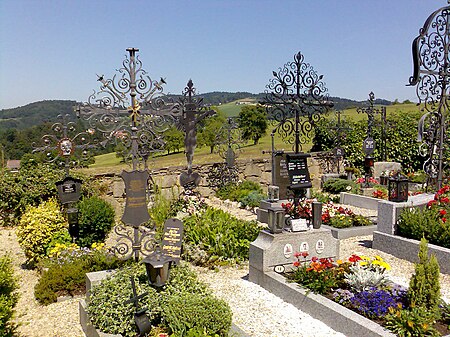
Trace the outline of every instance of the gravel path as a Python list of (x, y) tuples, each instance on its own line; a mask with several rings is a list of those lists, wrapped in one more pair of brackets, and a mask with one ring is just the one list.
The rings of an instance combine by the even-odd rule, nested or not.
[[(283, 301), (257, 285), (247, 281), (248, 271), (248, 265), (234, 268), (223, 268), (218, 271), (214, 271), (201, 268), (195, 268), (198, 272), (199, 278), (210, 285), (217, 296), (226, 300), (231, 305), (234, 323), (250, 336), (259, 337), (317, 337), (334, 336), (343, 337), (344, 335), (334, 331), (324, 324)], [(17, 316), (16, 320), (19, 324), (19, 331), (22, 337), (85, 337), (79, 322), (78, 304), (79, 299), (73, 299), (45, 306), (39, 305), (34, 299), (34, 287), (38, 280), (38, 275), (36, 271), (24, 269), (22, 265), (25, 261), (25, 257), (18, 244), (14, 230), (0, 227), (0, 256), (8, 252), (13, 259), (15, 274), (19, 278), (20, 290), (20, 299), (16, 309)], [(400, 284), (407, 285), (408, 281), (414, 270), (413, 264), (371, 248), (372, 236), (365, 236), (341, 240), (340, 249), (341, 258), (346, 259), (352, 254), (358, 254), (371, 256), (379, 255), (393, 267), (388, 276), (394, 281)], [(246, 220), (256, 219), (255, 213), (234, 207), (233, 203), (219, 203), (213, 199), (208, 202)], [(450, 275), (441, 274), (441, 291), (444, 298), (450, 302)], [(366, 210), (355, 210), (364, 214)]]

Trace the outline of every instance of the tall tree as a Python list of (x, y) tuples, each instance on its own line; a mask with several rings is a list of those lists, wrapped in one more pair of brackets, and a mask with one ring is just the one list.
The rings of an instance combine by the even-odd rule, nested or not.
[(244, 140), (253, 140), (254, 145), (258, 144), (259, 139), (264, 135), (265, 135), (268, 124), (265, 107), (258, 105), (248, 105), (241, 108), (239, 115), (239, 126), (242, 131), (242, 136)]
[(170, 151), (175, 152), (179, 152), (181, 147), (182, 149), (184, 145), (184, 132), (178, 129), (174, 126), (172, 126), (164, 132), (164, 140), (166, 144), (167, 155), (168, 153), (169, 155)]
[(210, 153), (213, 153), (215, 147), (224, 141), (226, 137), (224, 130), (222, 127), (226, 120), (225, 115), (221, 112), (216, 112), (215, 115), (207, 118), (201, 123), (200, 129), (197, 135), (200, 146), (208, 146), (210, 149)]

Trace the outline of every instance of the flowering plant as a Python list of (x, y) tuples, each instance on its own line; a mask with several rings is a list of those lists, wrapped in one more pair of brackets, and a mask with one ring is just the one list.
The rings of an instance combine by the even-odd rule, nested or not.
[[(368, 181), (370, 185), (371, 184), (375, 184), (375, 185), (379, 184), (379, 181), (376, 179), (372, 177), (369, 177)], [(361, 177), (357, 179), (356, 180), (355, 182), (358, 184), (362, 184), (365, 183), (365, 177)]]
[(388, 199), (387, 189), (379, 187), (375, 189), (375, 190), (372, 194), (373, 197), (380, 199)]
[(444, 223), (447, 221), (447, 214), (450, 210), (450, 186), (446, 185), (444, 186), (438, 190), (435, 195), (433, 200), (429, 201), (427, 205), (428, 209), (432, 209), (436, 210), (438, 218), (438, 219)]
[(281, 205), (287, 215), (289, 215), (294, 218), (302, 218), (311, 219), (312, 217), (312, 206), (311, 208), (312, 200), (310, 199), (305, 199), (301, 201), (300, 201), (298, 205), (296, 206), (292, 203), (282, 203)]

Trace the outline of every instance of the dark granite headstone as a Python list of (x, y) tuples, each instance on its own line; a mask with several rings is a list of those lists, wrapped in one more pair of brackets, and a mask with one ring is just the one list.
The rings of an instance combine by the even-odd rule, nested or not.
[(363, 145), (363, 150), (366, 155), (370, 155), (373, 154), (375, 147), (375, 142), (373, 138), (369, 137), (368, 137), (364, 140)]
[(292, 154), (286, 154), (286, 166), (290, 181), (290, 188), (293, 189), (309, 188), (313, 186), (312, 185), (309, 174), (307, 162), (307, 158), (310, 157), (310, 154), (302, 153), (296, 153)]
[(181, 250), (183, 235), (183, 224), (181, 220), (173, 218), (169, 218), (164, 224), (164, 232), (161, 245), (162, 245), (162, 252), (173, 259), (174, 263), (179, 263), (181, 256)]
[(125, 183), (126, 199), (126, 203), (124, 213), (122, 217), (122, 220), (125, 224), (137, 227), (151, 219), (148, 212), (146, 195), (147, 191), (147, 184), (149, 176), (148, 171), (130, 171), (132, 172), (123, 171), (121, 175)]
[(282, 153), (277, 153), (274, 157), (275, 162), (273, 166), (274, 172), (274, 178), (273, 185), (279, 186), (279, 199), (287, 199), (289, 191), (287, 189), (290, 184), (290, 181), (286, 165), (286, 154)]

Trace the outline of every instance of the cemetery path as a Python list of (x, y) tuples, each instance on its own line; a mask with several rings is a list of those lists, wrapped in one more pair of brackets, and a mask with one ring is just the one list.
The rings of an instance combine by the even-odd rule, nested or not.
[(21, 337), (85, 337), (79, 322), (78, 302), (81, 299), (77, 298), (51, 304), (47, 306), (40, 305), (34, 298), (34, 288), (38, 281), (39, 275), (37, 271), (23, 268), (26, 259), (24, 254), (18, 243), (14, 229), (0, 227), (0, 255), (9, 254), (12, 258), (14, 269), (14, 274), (19, 280), (19, 291), (20, 297), (15, 309), (16, 313), (16, 321), (19, 325), (18, 331)]

